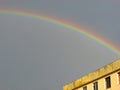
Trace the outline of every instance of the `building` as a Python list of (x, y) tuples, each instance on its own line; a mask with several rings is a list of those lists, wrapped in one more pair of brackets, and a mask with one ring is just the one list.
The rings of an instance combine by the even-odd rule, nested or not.
[(117, 60), (99, 69), (84, 76), (74, 81), (63, 86), (63, 90), (120, 90), (120, 59)]

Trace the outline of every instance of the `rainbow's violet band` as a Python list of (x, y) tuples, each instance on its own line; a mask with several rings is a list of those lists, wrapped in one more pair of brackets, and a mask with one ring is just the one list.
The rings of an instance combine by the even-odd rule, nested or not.
[(48, 16), (42, 14), (42, 15), (38, 13), (30, 12), (22, 10), (14, 10), (0, 9), (0, 14), (9, 14), (21, 16), (25, 16), (33, 18), (35, 18), (46, 21), (47, 22), (53, 23), (58, 25), (62, 26), (71, 30), (73, 30), (80, 33), (81, 34), (87, 37), (88, 38), (89, 38), (95, 41), (99, 44), (100, 44), (105, 47), (109, 49), (113, 52), (114, 52), (118, 55), (120, 55), (120, 50), (112, 44), (105, 40), (100, 37), (99, 38), (96, 34), (92, 33), (89, 32), (82, 28), (72, 24), (72, 23), (58, 19), (59, 18), (55, 18)]

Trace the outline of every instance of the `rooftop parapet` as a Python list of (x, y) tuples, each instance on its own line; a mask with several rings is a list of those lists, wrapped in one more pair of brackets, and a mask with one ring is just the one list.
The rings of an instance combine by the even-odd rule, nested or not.
[(94, 81), (99, 79), (110, 74), (115, 72), (119, 70), (120, 70), (120, 59), (117, 60), (99, 69), (84, 76), (70, 83), (66, 84), (63, 88), (63, 90), (73, 90), (87, 84)]

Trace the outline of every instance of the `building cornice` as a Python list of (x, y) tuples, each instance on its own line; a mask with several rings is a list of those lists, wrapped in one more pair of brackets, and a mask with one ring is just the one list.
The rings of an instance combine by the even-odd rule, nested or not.
[(70, 83), (65, 85), (63, 88), (63, 90), (74, 90), (83, 86), (97, 80), (104, 77), (109, 75), (115, 72), (120, 70), (120, 59), (117, 60), (101, 68), (97, 69), (97, 70), (86, 75)]

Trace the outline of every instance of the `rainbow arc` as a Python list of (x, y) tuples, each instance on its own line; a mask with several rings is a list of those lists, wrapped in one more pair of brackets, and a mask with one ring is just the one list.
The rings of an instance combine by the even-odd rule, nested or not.
[(57, 19), (59, 18), (54, 18), (49, 16), (38, 13), (30, 12), (22, 10), (15, 10), (11, 9), (13, 10), (8, 9), (10, 10), (6, 9), (0, 9), (0, 14), (8, 14), (9, 15), (10, 14), (20, 16), (24, 16), (32, 18), (34, 18), (46, 21), (47, 22), (48, 22), (59, 25), (60, 26), (62, 26), (71, 30), (73, 30), (87, 37), (88, 38), (92, 39), (93, 40), (99, 44), (109, 49), (118, 55), (120, 55), (120, 51), (118, 47), (117, 47), (113, 44), (109, 42), (104, 39), (102, 39), (102, 38), (97, 36), (96, 34), (88, 32), (85, 28), (82, 28), (69, 22), (63, 20)]

